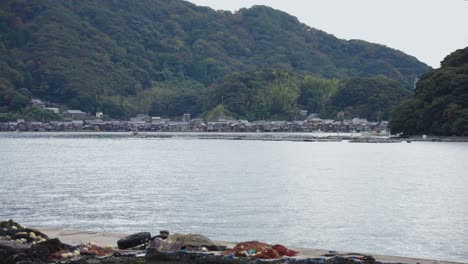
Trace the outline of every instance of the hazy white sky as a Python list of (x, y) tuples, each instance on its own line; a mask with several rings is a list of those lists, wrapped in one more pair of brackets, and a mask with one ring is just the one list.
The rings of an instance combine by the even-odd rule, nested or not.
[(197, 5), (208, 6), (214, 9), (237, 10), (243, 7), (250, 7), (254, 5), (266, 5), (286, 12), (297, 17), (302, 22), (310, 26), (327, 32), (343, 39), (360, 39), (385, 45), (402, 51), (413, 56), (435, 68), (440, 67), (440, 61), (447, 55), (457, 49), (468, 47), (468, 0), (189, 0)]

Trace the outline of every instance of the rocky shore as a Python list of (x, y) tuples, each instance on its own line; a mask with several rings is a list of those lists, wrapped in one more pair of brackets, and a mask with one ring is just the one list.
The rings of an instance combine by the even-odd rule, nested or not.
[[(10, 220), (8, 221), (0, 222), (0, 264), (57, 263), (92, 264), (118, 263), (125, 264), (136, 263), (140, 264), (167, 263), (177, 264), (182, 263), (221, 263), (243, 264), (252, 263), (304, 263), (327, 264), (352, 264), (356, 263), (367, 264), (391, 263), (426, 264), (457, 264), (453, 262), (449, 262), (410, 258), (365, 254), (353, 252), (341, 252), (325, 250), (299, 248), (289, 249), (281, 245), (270, 245), (256, 241), (237, 243), (218, 241), (212, 241), (202, 235), (186, 234), (179, 234), (169, 235), (169, 231), (162, 231), (161, 235), (155, 236), (150, 239), (135, 242), (135, 237), (123, 234), (62, 230), (58, 229), (46, 229), (28, 228)], [(131, 247), (123, 249), (123, 242), (127, 243), (125, 247)], [(149, 233), (139, 233), (146, 235), (150, 237)], [(135, 244), (128, 244), (129, 241)]]

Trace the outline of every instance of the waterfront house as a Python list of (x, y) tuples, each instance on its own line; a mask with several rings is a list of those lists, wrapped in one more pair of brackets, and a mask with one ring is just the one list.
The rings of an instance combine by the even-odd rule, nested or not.
[(231, 132), (231, 127), (230, 122), (224, 119), (219, 119), (218, 121), (212, 122), (208, 122), (207, 129), (207, 131), (214, 132)]
[(231, 121), (230, 123), (232, 132), (252, 132), (253, 128), (253, 124), (252, 124), (247, 120), (238, 120), (236, 121)]
[(145, 131), (147, 126), (147, 123), (143, 120), (136, 118), (132, 118), (128, 124), (128, 126), (129, 130), (136, 131)]
[(388, 133), (387, 130), (388, 125), (388, 121), (384, 121), (380, 122), (376, 125), (374, 126), (373, 131), (375, 131), (375, 132), (384, 134)]
[(65, 127), (63, 123), (64, 122), (52, 121), (48, 124), (50, 125), (48, 128), (49, 131), (64, 131), (65, 129)]
[(9, 131), (9, 123), (7, 122), (0, 122), (0, 131)]
[(169, 121), (160, 117), (152, 118), (152, 122), (148, 123), (145, 115), (141, 115), (137, 118), (132, 118), (131, 122), (125, 121), (104, 121), (100, 119), (94, 119), (74, 120), (63, 122), (52, 121), (48, 123), (34, 122), (26, 122), (20, 118), (17, 122), (0, 123), (0, 131), (76, 131), (84, 129), (95, 131), (127, 131), (131, 130), (148, 131), (185, 132), (191, 131), (200, 132), (311, 132), (315, 131), (330, 132), (366, 132), (387, 133), (388, 121), (376, 122), (369, 122), (365, 119), (357, 118), (350, 120), (337, 121), (329, 119), (321, 119), (317, 117), (309, 118), (303, 121), (258, 121), (250, 122), (247, 120), (234, 120), (218, 119), (218, 121), (205, 123), (203, 119), (199, 118), (188, 121)]
[(168, 123), (168, 127), (169, 131), (182, 132), (186, 132), (190, 130), (190, 124), (191, 123), (187, 122), (171, 121), (169, 122)]
[(84, 122), (81, 120), (72, 120), (71, 123), (73, 124), (73, 128), (76, 130), (80, 130), (83, 129)]
[(19, 131), (27, 131), (28, 129), (28, 127), (24, 119), (18, 119), (17, 122), (17, 128), (15, 128)]
[(245, 132), (245, 125), (244, 125), (238, 121), (233, 121), (235, 122), (230, 122), (231, 130), (231, 132)]
[(289, 127), (286, 121), (272, 121), (271, 123), (270, 121), (271, 132), (285, 132), (289, 130)]
[(293, 132), (304, 132), (307, 128), (308, 127), (303, 125), (308, 123), (304, 122), (306, 121), (293, 121), (290, 126), (290, 131)]
[(335, 130), (334, 125), (334, 120), (328, 119), (324, 119), (319, 125), (319, 130), (323, 132), (333, 132)]
[(75, 130), (74, 128), (74, 124), (70, 121), (65, 121), (64, 123), (63, 121), (64, 129), (67, 131)]
[(130, 118), (130, 122), (140, 122), (151, 123), (152, 121), (152, 117), (149, 116), (145, 114), (139, 114), (135, 117)]
[(260, 121), (253, 121), (252, 123), (254, 124), (254, 128), (256, 132), (264, 132), (264, 128), (266, 124), (266, 121), (262, 120), (258, 120)]
[(9, 131), (16, 131), (17, 129), (17, 122), (9, 122)]
[(207, 131), (210, 132), (220, 132), (219, 130), (221, 126), (222, 125), (218, 124), (220, 122), (208, 122), (207, 125)]
[(45, 130), (43, 128), (43, 123), (41, 122), (31, 122), (29, 123), (28, 124), (28, 130), (31, 131), (41, 131)]
[(375, 127), (376, 128), (378, 124), (378, 122), (369, 122), (365, 124), (364, 125), (364, 131), (369, 132), (374, 131)]
[(203, 120), (199, 118), (200, 119), (194, 119), (190, 121), (190, 130), (196, 132), (206, 132), (207, 130), (207, 126)]
[(110, 121), (109, 126), (110, 126), (112, 131), (128, 131), (128, 122), (124, 121), (113, 120), (115, 121)]
[(321, 118), (315, 116), (308, 118), (307, 119), (308, 129), (309, 127), (311, 131), (314, 131), (319, 130), (320, 127), (319, 127), (323, 122), (323, 120)]
[(151, 121), (151, 123), (155, 123), (157, 124), (161, 122), (162, 120), (163, 119), (159, 116), (153, 116), (155, 117), (150, 117)]
[(101, 131), (108, 131), (107, 124), (107, 123), (100, 119), (91, 119), (87, 120), (84, 120), (83, 123), (83, 128), (88, 130)]

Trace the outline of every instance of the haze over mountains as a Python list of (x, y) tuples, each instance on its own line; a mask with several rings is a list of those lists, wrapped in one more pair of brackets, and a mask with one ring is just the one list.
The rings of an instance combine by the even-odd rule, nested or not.
[[(413, 57), (388, 47), (359, 40), (346, 41), (338, 39), (328, 33), (309, 27), (286, 13), (263, 6), (256, 6), (233, 13), (226, 11), (217, 11), (178, 0), (161, 0), (121, 1), (103, 0), (62, 1), (42, 0), (35, 1), (10, 0), (0, 3), (0, 112), (19, 113), (27, 108), (27, 100), (33, 96), (89, 112), (103, 111), (111, 117), (122, 118), (141, 112), (173, 117), (188, 111), (197, 116), (212, 109), (222, 101), (214, 96), (216, 87), (224, 86), (230, 75), (246, 73), (256, 77), (265, 88), (276, 80), (269, 75), (264, 79), (255, 72), (266, 69), (285, 78), (282, 84), (293, 85), (298, 93), (293, 99), (291, 112), (306, 107), (298, 98), (309, 96), (312, 101), (317, 99), (313, 93), (307, 96), (299, 86), (306, 77), (321, 79), (335, 79), (342, 80), (340, 87), (353, 78), (372, 78), (379, 76), (394, 80), (407, 90), (412, 90), (416, 78), (431, 69)], [(332, 115), (337, 108), (331, 106), (333, 93), (321, 102), (325, 107), (324, 113)], [(259, 117), (251, 113), (236, 113), (234, 109), (227, 109), (242, 117)], [(265, 91), (256, 89), (253, 95), (260, 98)], [(265, 112), (273, 117), (271, 111), (267, 101)], [(287, 112), (276, 116), (291, 117)], [(309, 111), (318, 110), (309, 105)], [(292, 78), (284, 77), (285, 71)], [(239, 100), (238, 105), (246, 104)]]

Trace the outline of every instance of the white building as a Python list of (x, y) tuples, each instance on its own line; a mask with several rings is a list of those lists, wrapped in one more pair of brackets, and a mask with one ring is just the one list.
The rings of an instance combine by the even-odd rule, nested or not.
[(45, 109), (53, 112), (57, 114), (59, 114), (59, 108), (49, 107), (45, 108), (43, 109)]

